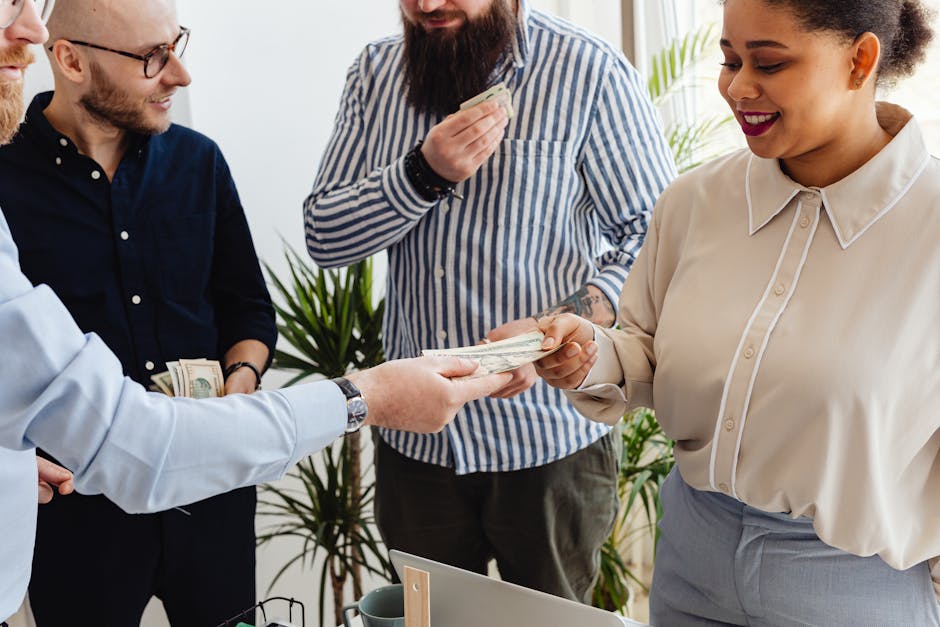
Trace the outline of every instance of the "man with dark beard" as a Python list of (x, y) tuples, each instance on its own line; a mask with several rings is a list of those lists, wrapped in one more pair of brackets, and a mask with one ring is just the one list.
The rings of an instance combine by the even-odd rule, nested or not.
[[(559, 311), (572, 311), (607, 327), (615, 323), (614, 305), (642, 240), (654, 201), (675, 173), (671, 157), (641, 78), (616, 49), (568, 23), (531, 9), (525, 0), (400, 0), (404, 35), (370, 44), (350, 69), (337, 122), (305, 210), (308, 251), (320, 266), (342, 266), (386, 249), (390, 258), (384, 344), (388, 357), (414, 356), (424, 348), (445, 348), (510, 337), (534, 328), (539, 317)], [(578, 415), (561, 393), (537, 382), (533, 366), (516, 369), (509, 384), (491, 397), (467, 406), (444, 433), (423, 437), (383, 430), (376, 440), (376, 517), (386, 545), (481, 573), (495, 557), (503, 579), (580, 601), (589, 601), (599, 564), (598, 554), (615, 518), (618, 450), (617, 434)], [(459, 112), (460, 103), (501, 82), (511, 92), (515, 117), (493, 100)]]
[[(218, 147), (208, 138), (169, 122), (172, 95), (191, 80), (180, 61), (190, 33), (178, 24), (171, 0), (99, 2), (72, 0), (58, 5), (49, 22), (48, 52), (55, 79), (55, 92), (36, 95), (18, 137), (0, 151), (0, 198), (26, 274), (34, 284), (50, 285), (85, 332), (96, 332), (121, 359), (126, 376), (146, 386), (168, 360), (203, 358), (219, 360), (226, 375), (225, 394), (254, 392), (271, 357), (277, 336), (274, 313), (232, 177)], [(40, 511), (30, 593), (38, 626), (69, 624), (75, 616), (95, 616), (97, 625), (136, 625), (152, 595), (160, 596), (172, 624), (214, 625), (255, 604), (255, 488), (249, 486), (177, 509), (133, 517), (102, 495), (57, 499)], [(109, 590), (109, 603), (100, 603), (100, 590)], [(63, 576), (73, 583), (63, 589)]]

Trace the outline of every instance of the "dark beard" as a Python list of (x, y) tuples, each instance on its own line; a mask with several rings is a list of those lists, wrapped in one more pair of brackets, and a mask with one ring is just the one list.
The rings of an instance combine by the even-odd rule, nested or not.
[(165, 132), (170, 126), (169, 121), (155, 125), (147, 120), (142, 110), (143, 105), (132, 103), (118, 87), (96, 63), (90, 63), (90, 71), (93, 88), (80, 99), (80, 103), (92, 118), (103, 124), (142, 135), (156, 135)]
[(419, 24), (413, 24), (403, 14), (404, 34), (403, 70), (405, 74), (408, 102), (418, 110), (442, 117), (456, 112), (460, 104), (488, 88), (490, 79), (498, 61), (510, 48), (515, 35), (516, 19), (505, 0), (494, 0), (487, 13), (473, 20), (468, 20), (456, 33), (428, 31)]

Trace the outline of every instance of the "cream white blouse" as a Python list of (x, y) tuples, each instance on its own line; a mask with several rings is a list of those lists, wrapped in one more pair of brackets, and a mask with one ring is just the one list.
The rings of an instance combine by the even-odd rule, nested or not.
[(598, 332), (601, 358), (580, 390), (568, 394), (582, 414), (604, 422), (615, 423), (629, 407), (652, 406), (666, 433), (676, 441), (676, 457), (682, 477), (694, 488), (725, 493), (762, 510), (813, 517), (817, 533), (825, 543), (858, 555), (878, 555), (895, 568), (904, 569), (940, 554), (940, 162), (929, 155), (917, 122), (901, 107), (879, 103), (879, 122), (894, 139), (865, 166), (825, 189), (806, 188), (788, 178), (776, 163), (743, 150), (679, 177), (660, 197), (646, 241), (626, 284), (619, 306), (620, 330)]

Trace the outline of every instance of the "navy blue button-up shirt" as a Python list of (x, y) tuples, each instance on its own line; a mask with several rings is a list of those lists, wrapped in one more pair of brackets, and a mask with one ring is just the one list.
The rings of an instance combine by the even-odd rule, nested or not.
[(99, 334), (121, 361), (126, 375), (148, 386), (152, 374), (165, 370), (165, 362), (182, 358), (220, 359), (231, 346), (244, 339), (257, 339), (273, 350), (277, 334), (272, 305), (258, 262), (246, 220), (230, 171), (217, 145), (203, 135), (174, 124), (165, 134), (138, 138), (124, 156), (111, 182), (96, 161), (79, 153), (71, 140), (54, 129), (42, 113), (51, 100), (51, 92), (35, 96), (23, 127), (12, 143), (0, 149), (0, 202), (19, 250), (22, 269), (34, 284), (47, 283), (64, 302), (82, 330)]

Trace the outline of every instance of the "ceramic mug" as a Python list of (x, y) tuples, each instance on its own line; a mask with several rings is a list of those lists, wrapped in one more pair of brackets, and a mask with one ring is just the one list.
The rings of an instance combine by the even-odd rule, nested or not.
[(343, 618), (345, 627), (351, 627), (349, 612), (356, 609), (360, 612), (363, 627), (404, 627), (405, 623), (404, 614), (404, 597), (402, 584), (395, 584), (378, 588), (367, 593), (358, 602), (343, 607)]

